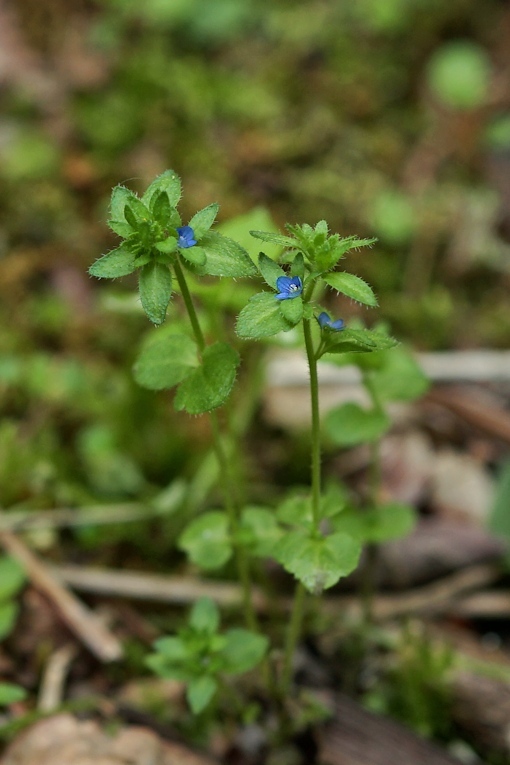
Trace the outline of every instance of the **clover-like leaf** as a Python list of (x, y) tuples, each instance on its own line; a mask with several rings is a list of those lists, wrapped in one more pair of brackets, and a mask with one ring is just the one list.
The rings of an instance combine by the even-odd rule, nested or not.
[(131, 274), (136, 269), (135, 260), (135, 254), (128, 249), (124, 244), (97, 259), (91, 266), (88, 271), (90, 275), (100, 278), (117, 278)]
[(206, 570), (219, 568), (229, 560), (232, 554), (232, 545), (230, 537), (228, 519), (225, 513), (220, 511), (211, 511), (201, 515), (190, 523), (179, 538), (178, 544), (189, 556), (190, 560)]
[(156, 325), (162, 324), (166, 316), (166, 312), (172, 293), (172, 277), (168, 266), (157, 262), (149, 262), (140, 269), (139, 289), (142, 306), (149, 319)]
[(345, 272), (334, 272), (323, 276), (324, 281), (331, 287), (341, 293), (361, 303), (375, 308), (378, 304), (376, 297), (371, 287), (361, 278), (353, 274)]
[(196, 344), (186, 335), (172, 334), (158, 330), (149, 339), (144, 345), (133, 368), (134, 376), (137, 383), (143, 387), (153, 390), (169, 389), (181, 382), (199, 364)]
[(175, 407), (178, 411), (184, 409), (190, 414), (201, 414), (212, 410), (220, 406), (227, 400), (236, 379), (237, 369), (240, 360), (237, 352), (228, 344), (218, 342), (206, 348), (202, 354), (202, 363), (179, 386), (174, 402)]
[(361, 551), (360, 542), (345, 534), (336, 532), (326, 537), (316, 537), (311, 535), (304, 530), (297, 530), (291, 532), (283, 537), (277, 549), (277, 557), (286, 570), (293, 574), (311, 593), (318, 594), (337, 583), (339, 579), (348, 575), (355, 569), (358, 564)]
[[(239, 314), (236, 325), (236, 332), (241, 338), (252, 339), (258, 339), (274, 335), (281, 331), (287, 331), (292, 328), (292, 324), (287, 321), (280, 310), (280, 302), (276, 300), (274, 293), (264, 292), (253, 296)], [(288, 302), (294, 302), (290, 300)]]

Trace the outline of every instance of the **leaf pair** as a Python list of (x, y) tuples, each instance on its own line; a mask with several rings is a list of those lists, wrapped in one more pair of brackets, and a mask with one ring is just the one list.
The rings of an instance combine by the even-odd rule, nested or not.
[(191, 414), (201, 414), (212, 410), (222, 405), (228, 397), (235, 382), (239, 360), (237, 352), (228, 344), (219, 342), (209, 346), (200, 355), (196, 345), (188, 336), (159, 330), (156, 337), (151, 337), (142, 350), (134, 366), (134, 377), (141, 386), (154, 390), (170, 389), (177, 385), (178, 387), (174, 403), (176, 410), (184, 410)]

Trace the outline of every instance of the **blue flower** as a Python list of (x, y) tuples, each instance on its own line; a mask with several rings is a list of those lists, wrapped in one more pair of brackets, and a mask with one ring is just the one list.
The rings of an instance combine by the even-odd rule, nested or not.
[(281, 300), (292, 299), (301, 295), (303, 288), (301, 278), (297, 276), (293, 277), (281, 276), (276, 280), (276, 287), (280, 292), (276, 295), (276, 299)]
[(188, 226), (183, 226), (176, 229), (178, 237), (177, 245), (182, 248), (189, 248), (197, 244), (197, 240), (195, 240), (194, 235), (194, 231), (192, 227)]
[(339, 331), (345, 328), (345, 324), (342, 318), (333, 321), (326, 312), (322, 312), (317, 319), (319, 324), (321, 328), (327, 327), (335, 331)]

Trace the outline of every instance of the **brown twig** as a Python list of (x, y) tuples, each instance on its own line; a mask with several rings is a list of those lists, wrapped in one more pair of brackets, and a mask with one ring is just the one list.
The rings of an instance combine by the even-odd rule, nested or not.
[(52, 603), (68, 626), (99, 660), (106, 662), (114, 661), (122, 658), (123, 652), (121, 643), (103, 624), (96, 615), (92, 612), (65, 587), (57, 577), (22, 541), (9, 531), (1, 531), (0, 536), (0, 542), (8, 553), (22, 565), (33, 586), (45, 595)]

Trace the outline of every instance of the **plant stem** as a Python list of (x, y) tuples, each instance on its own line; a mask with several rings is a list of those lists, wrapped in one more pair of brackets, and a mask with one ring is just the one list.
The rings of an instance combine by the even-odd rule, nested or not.
[[(209, 415), (213, 439), (213, 444), (219, 466), (220, 478), (224, 496), (225, 506), (229, 520), (230, 531), (232, 535), (234, 551), (242, 590), (245, 621), (250, 630), (258, 632), (260, 631), (251, 596), (252, 589), (249, 565), (244, 549), (238, 545), (237, 541), (239, 524), (238, 519), (238, 512), (234, 498), (234, 488), (229, 469), (229, 462), (224, 447), (220, 429), (218, 416), (216, 411), (211, 411)], [(184, 302), (197, 344), (202, 354), (206, 346), (205, 340), (182, 267), (178, 259), (175, 260), (174, 269)]]
[(304, 606), (306, 591), (304, 585), (300, 582), (297, 583), (295, 591), (292, 611), (287, 633), (284, 657), (281, 686), (281, 698), (284, 699), (288, 694), (292, 677), (292, 660), (301, 634), (301, 630), (304, 612)]
[(311, 413), (312, 422), (311, 429), (311, 470), (312, 492), (312, 507), (314, 534), (319, 535), (320, 515), (321, 483), (321, 452), (320, 429), (319, 394), (317, 363), (314, 348), (310, 320), (305, 319), (303, 323), (305, 343), (309, 367), (310, 389)]
[[(311, 433), (311, 468), (313, 533), (317, 538), (320, 534), (321, 511), (320, 507), (321, 495), (321, 451), (320, 428), (319, 391), (316, 354), (314, 348), (310, 319), (305, 319), (303, 323), (305, 344), (309, 368), (311, 413), (312, 422)], [(286, 640), (282, 678), (282, 696), (284, 697), (288, 692), (291, 680), (292, 668), (292, 659), (301, 634), (304, 611), (304, 606), (306, 591), (304, 586), (300, 581), (296, 587), (292, 613)]]

